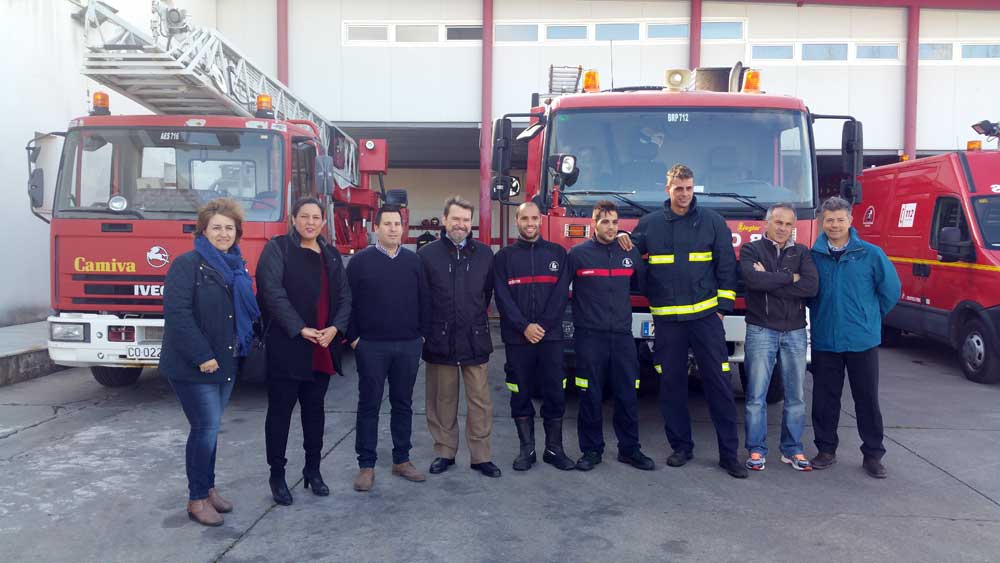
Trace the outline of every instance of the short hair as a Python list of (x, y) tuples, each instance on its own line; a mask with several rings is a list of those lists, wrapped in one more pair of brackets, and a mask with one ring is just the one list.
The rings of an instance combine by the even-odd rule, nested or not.
[(797, 214), (795, 208), (789, 203), (777, 203), (770, 206), (766, 213), (765, 220), (769, 221), (772, 217), (774, 211), (779, 209), (783, 209), (791, 211), (793, 215), (793, 217), (797, 218)]
[(838, 196), (833, 196), (823, 202), (820, 208), (820, 215), (822, 219), (826, 212), (832, 212), (844, 210), (850, 215), (852, 207), (848, 201)]
[(244, 214), (242, 208), (234, 199), (228, 198), (218, 198), (209, 201), (199, 208), (197, 214), (197, 222), (194, 234), (194, 238), (203, 235), (207, 227), (210, 220), (216, 215), (222, 215), (233, 220), (235, 224), (236, 234), (234, 244), (239, 243), (243, 233), (242, 224), (244, 220)]
[(397, 205), (388, 205), (384, 205), (377, 210), (375, 217), (375, 224), (376, 226), (380, 225), (383, 214), (388, 213), (399, 213), (402, 219), (401, 207)]
[(291, 215), (293, 217), (297, 216), (302, 207), (309, 204), (316, 205), (320, 210), (321, 214), (325, 219), (326, 209), (316, 197), (307, 196), (299, 199), (293, 204)]
[(475, 207), (474, 207), (473, 203), (457, 195), (453, 195), (445, 201), (443, 212), (443, 216), (446, 217), (449, 215), (450, 208), (454, 205), (467, 210), (474, 214)]
[(679, 163), (674, 165), (667, 171), (666, 175), (667, 187), (676, 179), (693, 179), (694, 175), (693, 171), (685, 165)]
[(594, 205), (592, 213), (592, 218), (597, 219), (606, 214), (613, 212), (617, 214), (618, 212), (618, 207), (614, 202), (607, 200), (599, 200)]
[(536, 202), (531, 201), (527, 201), (522, 203), (516, 208), (515, 215), (515, 219), (519, 217), (522, 210), (527, 208), (529, 206), (533, 206), (540, 211), (539, 207)]

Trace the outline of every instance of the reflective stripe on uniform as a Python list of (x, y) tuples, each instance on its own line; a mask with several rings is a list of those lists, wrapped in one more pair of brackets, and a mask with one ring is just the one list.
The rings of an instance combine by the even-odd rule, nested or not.
[(648, 258), (648, 264), (673, 264), (675, 261), (675, 257), (672, 253), (668, 255), (650, 255)]
[(650, 307), (650, 311), (652, 315), (662, 316), (675, 315), (692, 314), (707, 310), (718, 306), (718, 297), (713, 297), (704, 301), (690, 305), (682, 305), (655, 307)]
[(515, 393), (519, 393), (519, 387), (517, 384), (508, 382), (506, 384), (509, 390)]
[(566, 389), (567, 381), (566, 377), (565, 379), (564, 377), (562, 380), (562, 388), (565, 389)]
[(662, 369), (662, 365), (658, 364), (656, 364), (653, 366), (655, 371), (659, 374), (661, 374), (663, 373)]
[(713, 255), (711, 251), (705, 252), (690, 252), (688, 258), (689, 262), (708, 262), (712, 261)]
[(736, 297), (735, 291), (731, 290), (719, 289), (717, 293), (719, 298), (729, 299), (735, 301)]
[(582, 389), (586, 389), (589, 387), (589, 383), (587, 379), (576, 377), (575, 379), (575, 383), (577, 387)]
[(637, 379), (635, 381), (635, 389), (639, 389), (640, 387), (640, 381), (641, 380)]
[(723, 373), (724, 372), (730, 372), (730, 366), (729, 362), (723, 362), (721, 365)]

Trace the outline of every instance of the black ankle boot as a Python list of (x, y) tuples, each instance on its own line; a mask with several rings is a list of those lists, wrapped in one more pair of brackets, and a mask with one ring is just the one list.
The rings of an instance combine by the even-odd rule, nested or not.
[(544, 419), (544, 428), (546, 436), (545, 443), (545, 450), (543, 456), (543, 461), (552, 465), (558, 469), (563, 470), (573, 470), (577, 464), (565, 454), (562, 444), (562, 418)]
[(328, 496), (330, 491), (328, 487), (323, 480), (318, 468), (316, 469), (307, 469), (303, 471), (304, 485), (305, 489), (311, 489), (314, 495), (319, 496)]
[(285, 480), (285, 475), (283, 467), (280, 471), (272, 468), (269, 483), (271, 489), (273, 500), (278, 504), (287, 506), (293, 504), (293, 498)]
[(520, 444), (520, 451), (518, 456), (513, 463), (513, 469), (517, 471), (525, 471), (531, 468), (533, 464), (537, 461), (535, 450), (534, 423), (532, 417), (514, 418)]

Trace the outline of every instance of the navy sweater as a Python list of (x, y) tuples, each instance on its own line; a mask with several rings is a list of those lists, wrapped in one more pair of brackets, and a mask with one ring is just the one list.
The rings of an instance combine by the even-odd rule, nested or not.
[(347, 336), (350, 342), (359, 337), (368, 340), (410, 340), (425, 336), (429, 330), (430, 314), (429, 293), (420, 258), (413, 252), (402, 247), (395, 258), (390, 258), (374, 247), (368, 247), (348, 260), (347, 275), (353, 297), (352, 314)]

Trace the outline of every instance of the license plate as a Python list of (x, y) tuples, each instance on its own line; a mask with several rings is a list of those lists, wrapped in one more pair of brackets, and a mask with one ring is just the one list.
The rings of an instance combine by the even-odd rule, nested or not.
[(641, 331), (642, 337), (655, 337), (655, 325), (654, 321), (643, 321), (642, 324)]
[(129, 346), (126, 350), (126, 355), (127, 359), (135, 359), (139, 360), (152, 359), (159, 360), (161, 347), (157, 346), (143, 345), (145, 346)]

